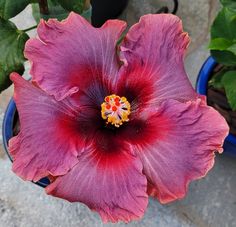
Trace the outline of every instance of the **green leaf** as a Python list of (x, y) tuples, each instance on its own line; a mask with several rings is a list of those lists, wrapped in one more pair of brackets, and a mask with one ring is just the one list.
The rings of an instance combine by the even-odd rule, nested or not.
[(25, 8), (28, 4), (38, 1), (36, 0), (0, 0), (0, 17), (7, 19), (11, 18), (15, 16), (25, 9)]
[(225, 87), (224, 86), (222, 82), (222, 79), (224, 75), (227, 71), (228, 69), (223, 68), (212, 77), (210, 81), (209, 79), (208, 85), (213, 87), (217, 89), (221, 89)]
[(7, 85), (9, 81), (8, 76), (11, 72), (15, 71), (18, 72), (22, 72), (23, 62), (24, 64), (25, 59), (23, 53), (25, 42), (29, 39), (28, 35), (24, 32), (23, 31), (19, 31), (13, 23), (4, 19), (0, 18), (0, 69), (1, 83), (2, 83), (0, 87), (2, 88), (7, 87)]
[[(218, 14), (212, 25), (211, 30), (211, 42), (210, 44), (211, 54), (216, 61), (227, 66), (235, 65), (236, 63), (236, 56), (233, 47), (229, 47), (232, 46), (236, 43), (236, 12), (234, 12), (225, 7), (218, 13)], [(222, 42), (223, 40), (227, 40), (226, 42)], [(228, 46), (230, 42), (231, 44), (232, 45)], [(217, 50), (217, 46), (218, 44), (218, 48)]]
[(222, 5), (225, 7), (229, 8), (233, 10), (236, 10), (236, 0), (220, 0)]
[(234, 54), (235, 56), (236, 54), (236, 44), (234, 44), (227, 48), (227, 50), (228, 50)]
[(236, 109), (236, 71), (229, 71), (225, 73), (222, 79), (222, 83), (223, 83), (227, 98), (230, 105), (233, 111), (235, 111)]
[(32, 8), (33, 16), (37, 23), (39, 23), (40, 19), (42, 18), (46, 20), (48, 20), (50, 18), (55, 18), (61, 21), (61, 20), (65, 19), (69, 15), (69, 11), (66, 10), (54, 0), (48, 0), (49, 14), (50, 15), (41, 15), (39, 9), (39, 5), (37, 4), (32, 4)]
[(216, 39), (212, 39), (210, 43), (208, 48), (211, 50), (226, 50), (231, 46), (233, 45), (233, 42), (230, 40), (223, 38), (214, 38)]
[(82, 13), (84, 8), (85, 2), (85, 0), (69, 0), (71, 1), (67, 0), (57, 0), (60, 5), (65, 9), (69, 11), (73, 11), (80, 14)]
[(231, 52), (226, 50), (226, 51), (211, 50), (211, 55), (216, 61), (217, 62), (222, 64), (226, 66), (235, 66), (236, 64), (236, 55), (235, 55)]
[(213, 23), (211, 29), (211, 39), (222, 38), (229, 40), (236, 40), (236, 13), (226, 8), (223, 8), (218, 14)]
[(6, 66), (10, 66), (22, 64), (25, 60), (23, 53), (25, 43), (29, 38), (29, 37), (25, 32), (18, 30), (16, 26), (11, 22), (0, 18), (0, 63), (2, 63), (6, 65)]
[(0, 65), (0, 93), (11, 85), (11, 81), (8, 75), (10, 74), (6, 71), (5, 70), (3, 67), (3, 65)]
[[(48, 0), (49, 14), (50, 15), (41, 15), (39, 11), (39, 7), (38, 4), (32, 4), (32, 6), (33, 16), (37, 23), (39, 23), (40, 19), (42, 18), (46, 20), (47, 20), (50, 18), (55, 18), (59, 20), (60, 21), (68, 17), (69, 14), (71, 10), (70, 8), (64, 9), (59, 3), (58, 4), (59, 0)], [(87, 10), (83, 11), (83, 13), (81, 13), (81, 16), (88, 20), (91, 18), (91, 8), (90, 8)], [(78, 3), (82, 1), (80, 0), (76, 0), (77, 4), (80, 4)], [(66, 1), (68, 5), (69, 6), (74, 0), (69, 3)], [(74, 10), (73, 10), (73, 11), (77, 12)]]
[(12, 82), (9, 77), (10, 73), (14, 71), (15, 72), (17, 72), (22, 75), (24, 71), (24, 66), (23, 64), (16, 66), (15, 67), (11, 69), (9, 67), (8, 71), (7, 69), (5, 69), (4, 65), (0, 64), (0, 93), (4, 90), (8, 88), (12, 83)]

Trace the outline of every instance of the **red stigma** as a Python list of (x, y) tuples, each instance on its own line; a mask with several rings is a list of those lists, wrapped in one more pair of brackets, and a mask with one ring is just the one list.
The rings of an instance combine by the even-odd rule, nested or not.
[(120, 101), (120, 98), (118, 97), (117, 96), (114, 100), (116, 103)]
[(112, 106), (112, 111), (116, 111), (117, 109), (117, 107), (116, 106)]
[(106, 109), (110, 109), (111, 107), (110, 103), (109, 105), (108, 103), (106, 106)]

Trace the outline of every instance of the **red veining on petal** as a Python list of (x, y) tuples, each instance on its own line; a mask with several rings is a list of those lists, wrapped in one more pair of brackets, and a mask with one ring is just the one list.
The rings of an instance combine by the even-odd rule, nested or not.
[(46, 21), (41, 20), (38, 26), (38, 38), (30, 39), (26, 43), (24, 55), (32, 64), (31, 71), (32, 79), (38, 83), (41, 88), (51, 95), (55, 96), (57, 100), (61, 100), (80, 90), (87, 91), (87, 86), (92, 86), (99, 81), (100, 90), (105, 90), (115, 86), (118, 78), (119, 65), (116, 56), (116, 44), (125, 28), (127, 24), (123, 21), (117, 20), (109, 20), (100, 28), (95, 28), (82, 17), (72, 12), (66, 20), (60, 22), (54, 19)]
[(131, 147), (126, 147), (120, 146), (119, 152), (113, 153), (104, 153), (104, 151), (98, 149), (102, 147), (89, 146), (88, 150), (83, 155), (79, 157), (79, 163), (66, 175), (60, 177), (46, 188), (47, 193), (74, 202), (80, 201), (86, 204), (89, 208), (98, 212), (102, 218), (104, 222), (116, 222), (120, 220), (126, 222), (133, 220), (136, 220), (142, 217), (146, 208), (148, 202), (148, 198), (146, 193), (147, 189), (147, 182), (146, 178), (142, 173), (142, 165), (139, 159), (132, 155), (131, 156), (128, 150)]

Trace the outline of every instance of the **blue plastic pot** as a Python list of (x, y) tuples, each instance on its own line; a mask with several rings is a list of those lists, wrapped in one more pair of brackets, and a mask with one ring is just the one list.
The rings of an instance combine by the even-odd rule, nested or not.
[[(217, 62), (210, 56), (205, 62), (202, 67), (200, 71), (198, 76), (196, 85), (196, 89), (198, 93), (203, 95), (207, 95), (207, 91), (208, 81), (210, 78), (212, 72), (216, 66), (217, 64)], [(226, 138), (224, 144), (224, 151), (227, 153), (236, 157), (236, 137), (232, 134), (230, 133)]]
[[(11, 99), (6, 110), (5, 115), (3, 121), (2, 133), (3, 137), (3, 144), (6, 152), (10, 160), (12, 161), (12, 158), (9, 153), (8, 148), (8, 142), (13, 136), (14, 121), (17, 111), (15, 103), (13, 99)], [(42, 179), (34, 183), (42, 187), (46, 187), (50, 182), (48, 178), (42, 178)]]

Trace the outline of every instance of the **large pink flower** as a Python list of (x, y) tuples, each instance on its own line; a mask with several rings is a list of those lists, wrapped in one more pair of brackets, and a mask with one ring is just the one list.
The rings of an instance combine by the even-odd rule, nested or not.
[(68, 19), (61, 23), (55, 20), (41, 21), (38, 28), (38, 38), (31, 39), (26, 43), (25, 55), (32, 64), (31, 72), (33, 83), (27, 82), (15, 73), (11, 75), (15, 88), (14, 98), (19, 112), (21, 127), (20, 133), (10, 140), (9, 147), (14, 160), (13, 171), (23, 179), (37, 181), (43, 177), (50, 177), (51, 183), (46, 189), (47, 193), (73, 202), (80, 201), (99, 213), (104, 221), (116, 222), (120, 220), (127, 222), (142, 217), (148, 202), (148, 194), (157, 197), (163, 204), (184, 197), (190, 181), (204, 176), (213, 167), (215, 151), (222, 152), (222, 143), (228, 132), (228, 127), (224, 119), (214, 110), (206, 105), (204, 98), (197, 95), (188, 81), (183, 64), (184, 53), (189, 43), (188, 35), (182, 31), (181, 21), (174, 15), (144, 15), (139, 22), (130, 29), (118, 51), (117, 42), (126, 26), (125, 22), (111, 19), (98, 29), (93, 27), (78, 15), (71, 13)]

